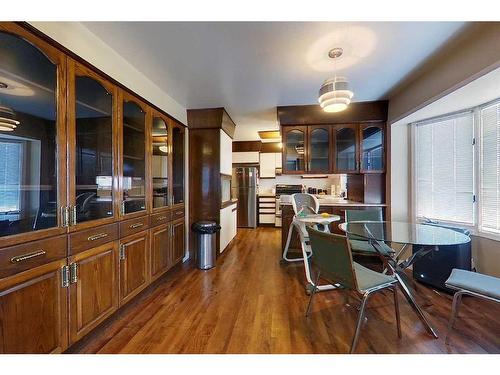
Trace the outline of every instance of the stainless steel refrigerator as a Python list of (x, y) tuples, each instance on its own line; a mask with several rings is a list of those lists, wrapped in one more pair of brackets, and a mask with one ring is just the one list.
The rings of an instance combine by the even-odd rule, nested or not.
[(232, 175), (232, 198), (238, 198), (237, 223), (237, 227), (246, 227), (257, 228), (257, 200), (258, 178), (258, 169), (255, 167), (234, 167)]

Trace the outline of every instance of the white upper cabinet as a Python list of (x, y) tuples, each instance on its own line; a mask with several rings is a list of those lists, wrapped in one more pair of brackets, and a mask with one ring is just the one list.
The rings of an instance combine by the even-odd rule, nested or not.
[(260, 156), (260, 177), (263, 178), (275, 178), (276, 174), (275, 176), (276, 160), (275, 153), (261, 153)]
[(232, 163), (259, 163), (259, 152), (257, 151), (253, 151), (251, 152), (233, 152), (232, 155)]
[(222, 130), (220, 130), (220, 174), (232, 175), (232, 139)]

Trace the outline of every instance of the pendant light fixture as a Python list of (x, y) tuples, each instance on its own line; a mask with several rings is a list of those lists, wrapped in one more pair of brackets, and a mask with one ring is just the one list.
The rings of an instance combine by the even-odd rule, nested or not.
[(0, 106), (0, 131), (14, 131), (16, 128), (20, 123), (19, 121), (15, 119), (15, 114), (13, 110), (8, 107), (1, 105)]
[[(319, 96), (318, 100), (321, 107), (325, 112), (339, 112), (345, 110), (350, 103), (353, 96), (353, 92), (349, 90), (348, 82), (345, 77), (339, 77), (335, 76), (329, 79), (324, 82), (319, 91)], [(339, 58), (343, 53), (343, 48), (335, 48), (330, 50), (328, 56), (334, 60)]]

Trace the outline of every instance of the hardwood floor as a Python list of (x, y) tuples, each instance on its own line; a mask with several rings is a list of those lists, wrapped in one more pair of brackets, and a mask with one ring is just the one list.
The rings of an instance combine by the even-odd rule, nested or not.
[[(203, 272), (186, 263), (171, 274), (160, 279), (91, 334), (69, 349), (69, 353), (346, 353), (349, 349), (357, 314), (354, 299), (348, 298), (354, 305), (346, 305), (346, 293), (341, 291), (320, 292), (315, 298), (309, 318), (303, 317), (308, 298), (304, 292), (304, 273), (301, 264), (280, 265), (280, 231), (273, 228), (238, 229), (237, 237), (219, 260), (216, 268)], [(401, 294), (400, 296), (401, 320), (403, 337), (398, 341), (391, 294), (377, 294), (370, 300), (356, 353), (500, 353), (500, 324), (498, 320), (498, 305), (465, 297), (449, 347), (443, 342), (451, 306), (451, 297), (418, 284), (418, 300), (441, 335), (437, 341), (428, 334)]]

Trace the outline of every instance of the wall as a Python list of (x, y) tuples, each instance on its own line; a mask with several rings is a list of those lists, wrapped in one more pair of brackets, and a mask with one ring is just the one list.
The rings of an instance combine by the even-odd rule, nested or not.
[(30, 24), (42, 32), (87, 61), (125, 86), (135, 92), (160, 108), (181, 122), (187, 124), (186, 108), (182, 106), (172, 97), (157, 86), (148, 78), (131, 64), (81, 24), (77, 22), (30, 22)]
[(476, 268), (478, 272), (498, 277), (500, 277), (500, 242), (486, 238), (480, 237), (472, 236), (472, 249), (473, 257), (475, 261)]
[(389, 123), (393, 123), (419, 109), (448, 94), (500, 66), (500, 49), (498, 45), (500, 38), (500, 22), (474, 22), (463, 30), (460, 34), (446, 45), (412, 74), (389, 94)]
[(410, 157), (409, 126), (406, 124), (393, 124), (391, 127), (391, 210), (391, 220), (398, 221), (406, 221), (410, 220), (410, 182), (409, 169)]

